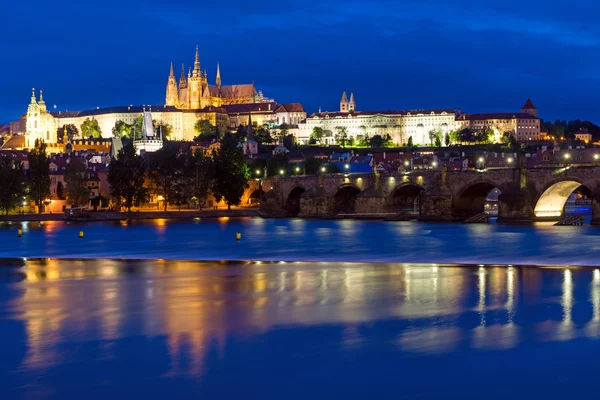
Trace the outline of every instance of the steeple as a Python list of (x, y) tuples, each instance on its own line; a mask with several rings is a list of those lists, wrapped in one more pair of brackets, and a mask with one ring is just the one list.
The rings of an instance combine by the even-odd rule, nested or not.
[(36, 89), (32, 88), (32, 94), (30, 104), (37, 104), (37, 100), (35, 94), (35, 90)]
[(351, 93), (350, 100), (348, 106), (348, 111), (355, 111), (356, 107), (355, 98), (354, 100), (354, 95), (355, 94)]
[(38, 103), (40, 107), (40, 111), (45, 112), (46, 110), (46, 104), (43, 99), (43, 94), (41, 89), (40, 91), (40, 98), (39, 103)]
[(186, 80), (184, 64), (182, 63), (181, 75), (180, 77), (179, 84), (179, 88), (182, 89), (187, 87), (187, 80)]
[(170, 73), (169, 78), (174, 78), (173, 62), (171, 62), (170, 67)]
[(199, 53), (198, 44), (196, 47), (195, 61), (194, 64), (193, 77), (199, 77), (201, 74), (200, 66)]
[(43, 99), (43, 92), (44, 91), (40, 90), (40, 97), (39, 104), (45, 104), (44, 100)]
[(251, 115), (249, 112), (248, 120), (247, 135), (247, 139), (248, 141), (253, 140), (253, 127), (252, 122)]
[(348, 112), (349, 110), (348, 98), (347, 97), (346, 91), (343, 91), (342, 97), (340, 101), (340, 112)]
[(216, 85), (219, 89), (221, 87), (221, 83), (220, 66), (218, 61), (217, 65), (216, 80)]

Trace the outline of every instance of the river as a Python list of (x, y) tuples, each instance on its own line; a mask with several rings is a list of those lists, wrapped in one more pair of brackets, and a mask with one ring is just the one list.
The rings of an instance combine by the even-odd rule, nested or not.
[[(415, 399), (596, 398), (597, 357), (600, 352), (600, 270), (593, 267), (528, 267), (519, 263), (596, 264), (600, 231), (593, 227), (578, 227), (429, 224), (392, 222), (273, 220), (166, 221), (82, 224), (46, 223), (3, 225), (0, 229), (0, 339), (0, 384), (3, 399), (222, 398), (302, 399), (307, 398), (386, 398)], [(242, 240), (235, 241), (235, 232), (242, 232)]]

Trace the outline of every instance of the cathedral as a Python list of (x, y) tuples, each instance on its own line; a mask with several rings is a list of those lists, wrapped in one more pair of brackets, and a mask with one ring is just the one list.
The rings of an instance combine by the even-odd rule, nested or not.
[(181, 75), (178, 84), (175, 77), (172, 62), (166, 90), (166, 97), (165, 106), (173, 106), (182, 110), (191, 110), (202, 109), (209, 106), (218, 107), (224, 105), (239, 104), (260, 103), (269, 101), (268, 99), (264, 99), (261, 92), (257, 91), (253, 83), (247, 84), (225, 86), (221, 84), (221, 78), (219, 65), (217, 63), (217, 70), (216, 74), (215, 85), (209, 85), (206, 71), (201, 71), (198, 49), (196, 46), (195, 62), (193, 70), (188, 72), (186, 78), (184, 65), (182, 65)]

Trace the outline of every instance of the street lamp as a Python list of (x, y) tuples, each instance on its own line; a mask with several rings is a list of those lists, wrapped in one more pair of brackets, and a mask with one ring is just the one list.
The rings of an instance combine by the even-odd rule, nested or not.
[(407, 159), (405, 162), (404, 160), (404, 165), (407, 166), (409, 166), (410, 163)]
[(261, 170), (259, 169), (256, 170), (256, 175), (260, 175), (261, 174)]
[(284, 174), (284, 170), (282, 169), (279, 171), (280, 175), (283, 175)]
[(326, 167), (321, 167), (321, 172), (324, 173), (326, 172)]
[(350, 164), (345, 164), (345, 169), (348, 170), (350, 166), (348, 165)]
[(432, 165), (435, 169), (437, 167), (437, 163), (438, 162), (434, 161), (433, 160)]
[(569, 159), (570, 158), (570, 154), (569, 153), (565, 153), (564, 156), (565, 159)]
[(594, 156), (595, 161), (596, 159), (597, 161), (600, 157), (600, 155), (596, 154)]
[(484, 162), (484, 158), (480, 157), (478, 161), (480, 162), (478, 163), (483, 163)]
[(297, 166), (296, 165), (295, 170), (297, 173), (300, 171), (300, 168)]
[(507, 159), (508, 163), (512, 163), (513, 162), (513, 158), (511, 157), (510, 157)]

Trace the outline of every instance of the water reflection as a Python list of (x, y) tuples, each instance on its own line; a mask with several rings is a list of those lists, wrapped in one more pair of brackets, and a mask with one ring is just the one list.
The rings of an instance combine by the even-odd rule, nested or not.
[[(430, 265), (319, 263), (209, 263), (164, 261), (70, 260), (25, 260), (24, 280), (20, 282), (0, 282), (0, 324), (10, 319), (24, 322), (26, 351), (17, 369), (22, 372), (53, 369), (83, 357), (91, 363), (116, 362), (127, 350), (116, 344), (129, 338), (146, 338), (143, 346), (149, 346), (155, 338), (164, 338), (163, 375), (206, 377), (213, 365), (233, 357), (232, 343), (252, 345), (257, 340), (284, 331), (275, 347), (293, 348), (294, 332), (319, 326), (327, 345), (353, 352), (376, 345), (392, 351), (426, 354), (450, 354), (464, 348), (504, 351), (526, 343), (566, 341), (581, 336), (598, 338), (600, 334), (600, 270), (533, 269), (514, 267), (463, 267)], [(578, 311), (577, 304), (586, 302), (592, 312)], [(23, 289), (12, 295), (1, 295), (11, 288)], [(575, 287), (588, 292), (585, 296), (575, 296)], [(532, 312), (539, 306), (545, 307), (542, 314)], [(145, 368), (141, 359), (135, 362), (138, 368)], [(315, 352), (324, 344), (314, 341)], [(0, 343), (0, 350), (10, 344)]]

